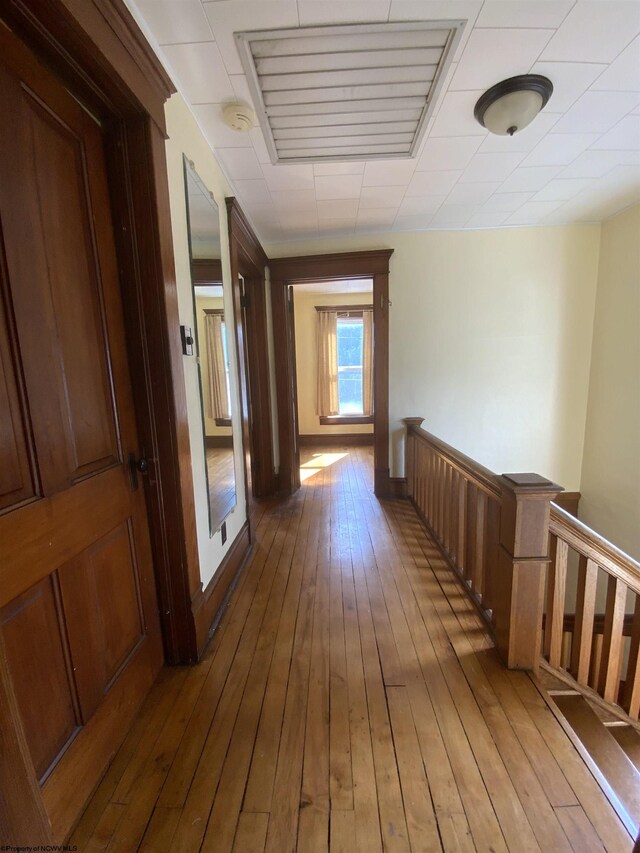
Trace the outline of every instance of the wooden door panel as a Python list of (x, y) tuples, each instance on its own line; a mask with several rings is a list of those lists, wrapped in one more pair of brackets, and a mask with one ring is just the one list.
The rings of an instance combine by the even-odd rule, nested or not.
[(59, 573), (61, 591), (75, 677), (78, 688), (83, 723), (87, 723), (122, 667), (144, 636), (142, 610), (133, 538), (129, 524), (125, 522), (100, 539), (81, 555), (62, 568)]
[[(39, 237), (45, 247), (48, 277), (40, 283), (51, 292), (43, 305), (48, 307), (47, 331), (56, 341), (57, 357), (54, 369), (59, 375), (58, 384), (63, 390), (64, 412), (68, 469), (57, 479), (74, 481), (118, 461), (119, 456), (99, 290), (98, 266), (92, 230), (83, 142), (49, 109), (45, 110), (32, 93), (23, 89), (22, 108), (31, 138), (30, 154), (39, 206)], [(22, 340), (31, 371), (42, 369), (38, 354)], [(13, 295), (18, 312), (33, 314), (32, 304), (27, 306)], [(24, 329), (24, 316), (18, 316), (19, 329)], [(52, 493), (45, 482), (45, 494)]]
[(1, 619), (7, 658), (17, 700), (37, 777), (41, 779), (55, 759), (76, 731), (78, 725), (75, 698), (64, 634), (54, 591), (54, 578), (47, 577), (1, 610)]
[(0, 512), (24, 502), (36, 495), (35, 480), (31, 470), (30, 438), (27, 413), (19, 392), (18, 364), (19, 360), (14, 337), (10, 332), (4, 300), (5, 295), (4, 280), (4, 260), (0, 253), (0, 411), (2, 415), (0, 419)]

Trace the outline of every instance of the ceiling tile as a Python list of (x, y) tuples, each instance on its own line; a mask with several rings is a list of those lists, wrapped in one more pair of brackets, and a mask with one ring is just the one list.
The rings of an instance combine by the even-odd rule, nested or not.
[(575, 102), (591, 85), (608, 66), (604, 64), (571, 62), (545, 62), (536, 62), (531, 71), (536, 74), (540, 74), (549, 78), (553, 84), (554, 90), (546, 108), (547, 111), (559, 113), (564, 112), (570, 108)]
[(151, 30), (159, 45), (213, 41), (213, 35), (202, 6), (200, 0), (183, 0), (179, 4), (173, 0), (136, 0), (136, 6)]
[(607, 0), (600, 2), (577, 2), (551, 40), (541, 56), (541, 60), (599, 62), (609, 63), (613, 61), (616, 57), (640, 31), (640, 4), (636, 2), (619, 2), (615, 0)]
[(445, 194), (437, 196), (411, 197), (405, 197), (400, 206), (398, 215), (404, 217), (419, 217), (430, 216), (436, 212), (444, 202), (446, 198)]
[(278, 213), (282, 211), (306, 211), (317, 216), (315, 191), (311, 189), (304, 190), (277, 190), (271, 191), (271, 195)]
[(459, 171), (443, 171), (441, 172), (424, 172), (416, 173), (409, 184), (406, 195), (411, 196), (444, 195), (448, 194), (457, 182), (463, 172)]
[(217, 148), (216, 154), (222, 162), (228, 175), (232, 180), (239, 179), (259, 179), (263, 177), (263, 172), (254, 152), (253, 148)]
[(461, 177), (460, 182), (504, 181), (526, 156), (522, 153), (478, 153), (473, 158)]
[(252, 148), (252, 141), (249, 134), (236, 132), (226, 125), (222, 116), (222, 104), (201, 104), (192, 106), (193, 113), (211, 144), (215, 147), (237, 147)]
[(538, 224), (545, 216), (558, 208), (563, 203), (559, 201), (540, 202), (532, 201), (525, 204), (517, 211), (509, 216), (508, 220), (506, 220), (507, 224)]
[(314, 184), (313, 167), (310, 165), (282, 165), (262, 164), (262, 171), (269, 187), (272, 190), (301, 189), (314, 189)]
[(360, 196), (360, 210), (371, 208), (398, 207), (402, 201), (407, 188), (405, 184), (401, 186), (375, 187), (363, 187)]
[(343, 23), (386, 22), (389, 14), (390, 0), (350, 0), (346, 2), (339, 0), (298, 0), (298, 9), (301, 26)]
[(640, 92), (640, 36), (633, 41), (592, 85), (592, 89), (597, 90), (620, 91), (631, 91)]
[(271, 160), (269, 152), (265, 143), (261, 128), (255, 127), (248, 134), (255, 150), (258, 161), (262, 164), (270, 164)]
[(341, 199), (321, 200), (317, 202), (318, 217), (322, 220), (353, 219), (354, 223), (358, 212), (358, 198), (352, 199)]
[(533, 198), (533, 192), (497, 192), (491, 196), (483, 206), (483, 211), (490, 213), (510, 213), (515, 211), (525, 203)]
[(598, 139), (598, 134), (557, 134), (552, 132), (545, 137), (532, 151), (523, 162), (522, 166), (552, 166), (567, 165), (593, 143)]
[(526, 168), (520, 167), (514, 171), (500, 187), (500, 193), (504, 193), (536, 191), (543, 187), (561, 171), (561, 167), (557, 166), (550, 167), (538, 167)]
[(592, 146), (593, 149), (640, 150), (640, 115), (631, 115), (624, 118), (607, 133), (594, 142)]
[(434, 227), (453, 227), (466, 225), (471, 216), (480, 211), (479, 208), (465, 204), (445, 204), (436, 212), (432, 218), (431, 223)]
[(229, 78), (236, 97), (248, 104), (254, 106), (252, 96), (247, 81), (246, 75), (242, 74), (231, 74)]
[(585, 189), (591, 184), (593, 179), (569, 179), (559, 178), (551, 181), (541, 190), (534, 196), (534, 201), (553, 201), (560, 200), (565, 201), (572, 198)]
[(543, 112), (537, 116), (534, 122), (511, 137), (498, 135), (490, 133), (486, 136), (479, 149), (479, 153), (502, 153), (509, 154), (517, 152), (527, 153), (532, 150), (557, 122), (560, 116), (552, 113)]
[(347, 176), (324, 176), (315, 178), (315, 186), (316, 194), (318, 199), (340, 199), (359, 198), (362, 185), (362, 175), (349, 175)]
[(479, 97), (483, 94), (483, 90), (477, 90), (471, 91), (447, 92), (443, 99), (442, 104), (434, 121), (430, 136), (435, 137), (466, 136), (487, 136), (487, 130), (478, 123), (474, 117), (474, 107)]
[(553, 133), (603, 133), (608, 130), (640, 103), (640, 93), (628, 92), (616, 92), (588, 91), (560, 118), (553, 129)]
[(391, 230), (395, 232), (400, 231), (420, 231), (427, 230), (432, 220), (432, 214), (422, 214), (424, 215), (406, 216), (397, 216)]
[(433, 138), (426, 139), (422, 155), (419, 160), (416, 171), (460, 170), (466, 167), (482, 142), (482, 138), (478, 136), (465, 136), (461, 137)]
[(450, 91), (487, 89), (500, 81), (528, 70), (538, 58), (542, 50), (553, 34), (551, 29), (493, 29), (473, 30), (470, 36), (450, 86)]
[(479, 205), (485, 203), (500, 186), (500, 181), (486, 183), (468, 183), (464, 184), (460, 183), (455, 186), (447, 198), (447, 205)]
[(569, 179), (586, 178), (597, 178), (602, 177), (618, 165), (627, 165), (640, 164), (640, 151), (597, 150), (589, 149), (582, 154), (562, 171), (561, 177)]
[(316, 164), (313, 166), (315, 176), (340, 175), (344, 175), (363, 174), (365, 169), (365, 162), (349, 162), (345, 163), (333, 162), (328, 163)]
[(295, 27), (299, 25), (296, 0), (241, 0), (216, 0), (216, 2), (204, 2), (204, 8), (229, 74), (242, 74), (243, 70), (234, 37), (234, 32), (253, 31), (286, 27)]
[(354, 215), (354, 218), (342, 219), (331, 219), (319, 220), (318, 227), (318, 232), (326, 236), (338, 236), (342, 234), (349, 234), (354, 232), (356, 220)]
[(386, 208), (380, 208), (360, 209), (358, 213), (357, 222), (357, 227), (364, 224), (369, 225), (374, 224), (383, 227), (390, 227), (393, 223), (397, 214), (397, 208)]
[(263, 179), (241, 180), (235, 179), (234, 186), (243, 201), (255, 205), (271, 205), (272, 198), (266, 183)]
[(467, 223), (468, 227), (498, 227), (503, 224), (510, 214), (507, 212), (501, 212), (495, 211), (491, 212), (483, 210), (471, 216)]
[(409, 182), (416, 168), (416, 160), (406, 159), (408, 160), (366, 162), (362, 184), (364, 186), (391, 186), (405, 184)]
[(483, 6), (476, 23), (476, 27), (542, 27), (557, 28), (562, 22), (573, 5), (575, 0), (528, 0), (485, 0)]
[(171, 45), (164, 46), (163, 51), (175, 74), (180, 87), (190, 104), (220, 103), (227, 99), (233, 99), (235, 95), (219, 51), (214, 42), (207, 43)]

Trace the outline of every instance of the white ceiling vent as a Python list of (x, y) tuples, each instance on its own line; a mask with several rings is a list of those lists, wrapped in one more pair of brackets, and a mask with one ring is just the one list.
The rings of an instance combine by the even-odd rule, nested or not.
[(464, 21), (447, 21), (332, 26), (236, 33), (236, 39), (258, 115), (273, 163), (305, 163), (335, 160), (365, 160), (413, 157), (426, 129), (427, 121), (464, 26)]

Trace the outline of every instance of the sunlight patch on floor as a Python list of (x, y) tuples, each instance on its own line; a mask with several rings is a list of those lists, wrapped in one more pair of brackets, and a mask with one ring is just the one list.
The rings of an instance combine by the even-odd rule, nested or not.
[(301, 483), (309, 479), (321, 470), (334, 464), (338, 461), (348, 456), (348, 453), (314, 453), (312, 459), (300, 466), (300, 479)]

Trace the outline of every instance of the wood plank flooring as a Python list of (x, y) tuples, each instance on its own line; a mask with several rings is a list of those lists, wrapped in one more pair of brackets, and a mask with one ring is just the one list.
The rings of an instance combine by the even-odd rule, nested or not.
[(202, 660), (196, 667), (164, 669), (70, 840), (80, 851), (146, 851), (150, 853), (331, 851), (337, 853), (388, 851), (631, 851), (632, 840), (543, 698), (540, 685), (527, 674), (506, 671), (498, 661), (485, 626), (406, 501), (380, 502), (373, 497), (371, 448), (305, 448), (302, 489), (291, 499), (257, 506), (257, 543), (229, 607)]

